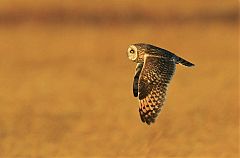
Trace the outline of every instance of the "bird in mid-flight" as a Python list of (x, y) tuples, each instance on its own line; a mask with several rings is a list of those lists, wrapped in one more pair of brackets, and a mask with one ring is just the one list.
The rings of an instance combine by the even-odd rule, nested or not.
[(188, 67), (195, 66), (192, 63), (164, 49), (148, 44), (139, 43), (137, 44), (130, 45), (127, 51), (128, 58), (133, 61), (137, 63), (136, 70), (133, 83), (133, 92), (134, 96), (139, 98), (139, 111), (141, 120), (149, 125), (154, 122), (164, 103), (167, 89), (167, 87), (174, 73), (176, 64), (181, 64)]

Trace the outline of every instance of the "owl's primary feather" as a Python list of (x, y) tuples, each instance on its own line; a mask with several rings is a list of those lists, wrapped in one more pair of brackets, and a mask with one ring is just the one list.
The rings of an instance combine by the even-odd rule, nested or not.
[(175, 69), (175, 63), (174, 61), (167, 58), (164, 58), (152, 56), (147, 56), (145, 59), (144, 64), (139, 80), (139, 95), (140, 105), (139, 109), (141, 120), (146, 123), (149, 124), (154, 122), (164, 103), (166, 94), (167, 87), (174, 73)]

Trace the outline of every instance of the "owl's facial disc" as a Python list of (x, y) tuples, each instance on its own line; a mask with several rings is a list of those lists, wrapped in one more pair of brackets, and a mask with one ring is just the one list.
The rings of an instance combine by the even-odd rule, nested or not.
[(131, 45), (128, 49), (127, 51), (128, 57), (130, 60), (135, 61), (136, 60), (138, 56), (137, 47), (133, 45)]

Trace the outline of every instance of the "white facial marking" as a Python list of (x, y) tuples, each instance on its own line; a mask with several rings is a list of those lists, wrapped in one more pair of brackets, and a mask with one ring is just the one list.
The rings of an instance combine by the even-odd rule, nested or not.
[(128, 57), (128, 58), (133, 61), (137, 59), (138, 55), (137, 49), (136, 46), (132, 45), (130, 46), (129, 47), (127, 51)]

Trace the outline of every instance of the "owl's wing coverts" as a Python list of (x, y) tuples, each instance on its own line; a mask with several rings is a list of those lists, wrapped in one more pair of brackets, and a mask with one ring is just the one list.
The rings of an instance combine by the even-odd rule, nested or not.
[(143, 63), (138, 63), (136, 67), (136, 70), (133, 83), (133, 91), (134, 97), (137, 97), (138, 95), (138, 84), (139, 78), (143, 65)]
[(168, 83), (169, 83), (174, 73), (175, 69), (175, 61), (168, 58), (166, 58), (155, 56), (147, 56), (145, 59), (143, 67), (140, 75), (138, 87), (139, 93), (139, 97), (140, 105), (139, 110), (140, 116), (142, 121), (147, 123), (148, 124), (153, 123), (158, 115), (165, 100), (166, 92)]

